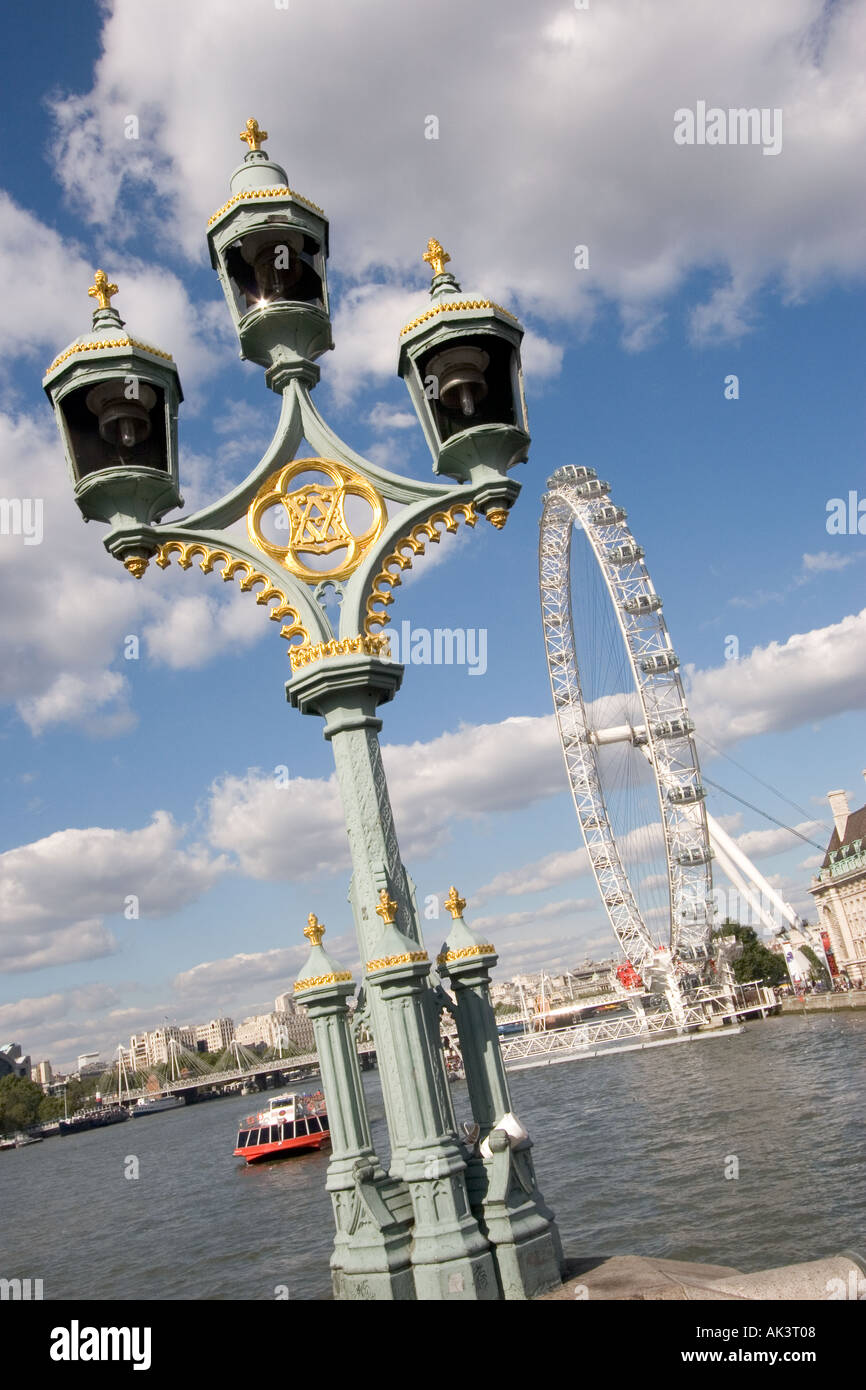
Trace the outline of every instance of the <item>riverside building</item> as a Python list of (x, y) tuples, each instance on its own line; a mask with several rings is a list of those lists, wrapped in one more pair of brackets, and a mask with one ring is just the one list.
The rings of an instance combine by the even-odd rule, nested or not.
[(866, 806), (851, 812), (845, 790), (836, 790), (826, 794), (835, 823), (823, 863), (809, 890), (817, 905), (819, 930), (827, 936), (838, 970), (846, 975), (853, 986), (866, 987)]
[(262, 1045), (275, 1051), (290, 1044), (304, 1051), (313, 1051), (315, 1046), (313, 1028), (305, 1010), (293, 1007), (291, 1011), (278, 1009), (270, 1013), (250, 1017), (242, 1021), (235, 1032), (239, 1045), (250, 1047)]

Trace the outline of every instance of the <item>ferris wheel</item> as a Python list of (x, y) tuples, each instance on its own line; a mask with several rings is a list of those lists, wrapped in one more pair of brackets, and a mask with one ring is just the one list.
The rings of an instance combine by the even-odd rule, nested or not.
[(539, 559), (543, 628), (555, 713), (569, 781), (592, 872), (614, 932), (631, 964), (646, 977), (663, 957), (679, 974), (706, 958), (713, 917), (711, 849), (698, 760), (678, 662), (644, 558), (629, 529), (625, 511), (610, 500), (610, 488), (592, 469), (568, 464), (551, 475), (543, 502)]

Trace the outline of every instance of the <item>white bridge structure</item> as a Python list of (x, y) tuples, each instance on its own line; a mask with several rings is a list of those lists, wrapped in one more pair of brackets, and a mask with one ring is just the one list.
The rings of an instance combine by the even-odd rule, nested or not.
[[(592, 873), (616, 938), (649, 993), (664, 993), (679, 1030), (690, 1027), (694, 1010), (707, 1012), (710, 996), (730, 999), (728, 1014), (735, 1013), (732, 973), (725, 949), (711, 939), (715, 922), (712, 868), (713, 858), (770, 931), (799, 924), (799, 918), (707, 811), (694, 734), (675, 652), (642, 549), (631, 534), (624, 509), (610, 501), (610, 487), (590, 468), (566, 464), (549, 478), (540, 524), (539, 575), (543, 630), (554, 708), (568, 778)], [(658, 872), (641, 877), (640, 862), (654, 852)], [(656, 906), (649, 911), (646, 884), (656, 888)], [(582, 551), (582, 565), (574, 556), (576, 536)], [(658, 923), (654, 936), (650, 916)]]
[[(123, 1060), (123, 1047), (118, 1048), (118, 1060), (105, 1080), (104, 1093), (115, 1095), (120, 1103), (158, 1095), (170, 1095), (252, 1082), (268, 1076), (285, 1076), (289, 1079), (300, 1079), (296, 1073), (316, 1073), (319, 1067), (318, 1053), (313, 1052), (263, 1059), (232, 1041), (223, 1057), (233, 1059), (237, 1065), (214, 1070), (199, 1061), (196, 1067), (196, 1054), (185, 1053), (172, 1038), (168, 1045), (168, 1058), (165, 1075), (160, 1078), (158, 1086), (140, 1082), (138, 1074), (129, 1072)], [(358, 1040), (356, 1047), (359, 1058), (375, 1052), (373, 1041)]]

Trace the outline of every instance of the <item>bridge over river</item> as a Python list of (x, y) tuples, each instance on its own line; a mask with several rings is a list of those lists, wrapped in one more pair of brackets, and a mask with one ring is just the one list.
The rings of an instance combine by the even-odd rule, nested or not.
[[(258, 1061), (247, 1066), (226, 1070), (183, 1075), (164, 1079), (160, 1086), (123, 1087), (120, 1099), (123, 1103), (141, 1098), (170, 1095), (181, 1095), (202, 1090), (223, 1089), (235, 1084), (261, 1080), (271, 1077), (286, 1081), (297, 1081), (319, 1073), (319, 1060), (315, 1051), (290, 1057)], [(375, 1058), (375, 1045), (371, 1042), (358, 1044), (357, 1050), (362, 1066)]]

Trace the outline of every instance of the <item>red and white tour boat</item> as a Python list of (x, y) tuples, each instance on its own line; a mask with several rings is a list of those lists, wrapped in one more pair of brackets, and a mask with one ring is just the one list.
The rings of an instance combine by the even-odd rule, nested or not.
[(312, 1093), (284, 1093), (272, 1098), (267, 1108), (244, 1118), (240, 1123), (234, 1155), (243, 1157), (249, 1163), (303, 1151), (317, 1150), (330, 1138), (325, 1103), (322, 1091)]

